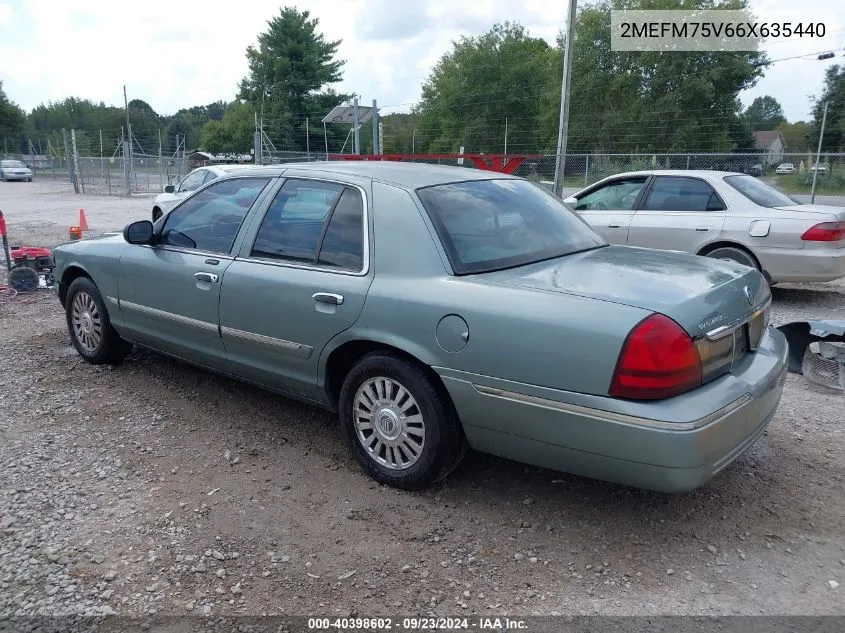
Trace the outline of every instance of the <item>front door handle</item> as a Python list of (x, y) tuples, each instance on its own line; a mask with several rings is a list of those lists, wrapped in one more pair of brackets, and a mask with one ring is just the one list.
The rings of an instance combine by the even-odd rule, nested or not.
[(342, 295), (331, 293), (318, 292), (311, 296), (317, 302), (324, 303), (332, 305), (339, 305), (343, 304), (344, 298)]
[(205, 282), (210, 283), (217, 283), (219, 278), (217, 274), (205, 272), (195, 272), (194, 276), (196, 280)]
[(621, 228), (621, 225), (619, 224), (610, 224), (609, 223), (608, 228)]
[(695, 230), (698, 232), (707, 232), (711, 229), (708, 227), (697, 227)]

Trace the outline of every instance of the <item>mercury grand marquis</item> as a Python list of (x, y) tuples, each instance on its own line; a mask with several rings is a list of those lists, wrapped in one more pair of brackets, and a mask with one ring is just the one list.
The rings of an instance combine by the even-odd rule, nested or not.
[(91, 363), (120, 363), (135, 344), (336, 412), (352, 453), (371, 477), (393, 486), (413, 490), (448, 476), (469, 448), (538, 466), (667, 493), (688, 491), (703, 485), (749, 448), (769, 426), (782, 394), (787, 364), (787, 342), (769, 323), (770, 288), (759, 271), (742, 264), (682, 253), (609, 244), (557, 198), (525, 179), (462, 167), (355, 161), (257, 167), (224, 176), (203, 186), (157, 222), (135, 221), (120, 233), (76, 241), (54, 249), (58, 296), (65, 309), (70, 339), (81, 357)]

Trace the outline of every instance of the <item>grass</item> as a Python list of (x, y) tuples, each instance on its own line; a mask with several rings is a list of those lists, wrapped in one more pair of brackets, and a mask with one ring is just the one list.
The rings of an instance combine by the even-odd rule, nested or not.
[[(766, 182), (789, 194), (811, 194), (811, 185), (803, 184), (808, 174), (811, 180), (812, 175), (807, 172), (803, 174), (798, 173), (790, 175), (767, 175), (763, 177)], [(816, 183), (816, 194), (845, 195), (845, 168), (833, 168), (827, 174), (819, 172)]]

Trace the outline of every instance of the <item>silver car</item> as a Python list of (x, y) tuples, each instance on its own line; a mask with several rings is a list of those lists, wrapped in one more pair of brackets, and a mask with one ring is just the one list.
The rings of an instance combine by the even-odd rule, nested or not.
[(731, 260), (759, 269), (771, 285), (780, 282), (827, 282), (845, 276), (845, 207), (803, 204), (752, 176), (733, 172), (668, 170), (621, 173), (604, 179), (576, 193), (564, 200), (610, 243), (680, 251), (721, 259)]
[(223, 165), (211, 165), (198, 168), (191, 171), (176, 185), (167, 185), (164, 192), (155, 197), (153, 202), (152, 221), (157, 221), (160, 217), (168, 212), (184, 199), (199, 188), (223, 175), (244, 169), (253, 165), (233, 164), (225, 164)]
[(33, 178), (33, 174), (30, 168), (20, 161), (16, 160), (0, 160), (0, 180), (6, 181), (13, 180), (23, 180), (31, 182)]

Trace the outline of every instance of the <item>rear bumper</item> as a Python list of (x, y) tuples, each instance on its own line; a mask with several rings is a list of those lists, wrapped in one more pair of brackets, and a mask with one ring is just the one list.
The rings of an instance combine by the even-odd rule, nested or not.
[(845, 276), (845, 248), (791, 249), (773, 249), (760, 249), (754, 253), (760, 261), (762, 268), (770, 274), (773, 282), (823, 282), (835, 280)]
[(481, 451), (547, 468), (662, 492), (685, 492), (703, 485), (745, 452), (762, 435), (771, 422), (781, 397), (787, 370), (787, 343), (780, 331), (770, 328), (759, 350), (734, 375), (723, 377), (690, 393), (660, 402), (634, 403), (515, 384), (444, 370), (439, 371), (458, 411), (471, 447)]

